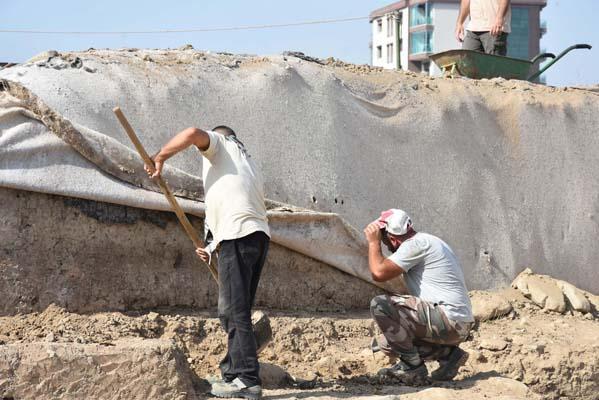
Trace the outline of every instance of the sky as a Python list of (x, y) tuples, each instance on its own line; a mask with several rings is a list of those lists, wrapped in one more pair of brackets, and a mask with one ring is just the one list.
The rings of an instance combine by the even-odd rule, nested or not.
[[(204, 28), (288, 23), (317, 20), (368, 16), (372, 10), (388, 4), (394, 0), (260, 0), (256, 1), (242, 0), (118, 0), (87, 1), (77, 0), (0, 0), (0, 29), (13, 29), (63, 31), (118, 31)], [(364, 64), (370, 62), (369, 44), (370, 38), (370, 25), (367, 19), (350, 22), (257, 30), (140, 35), (51, 35), (8, 33), (0, 33), (0, 62), (22, 62), (43, 51), (51, 49), (59, 51), (130, 47), (141, 48), (174, 48), (191, 43), (195, 49), (245, 54), (279, 54), (285, 50), (301, 51), (309, 55), (324, 58), (331, 56), (350, 62)], [(548, 5), (541, 14), (541, 19), (547, 22), (548, 31), (541, 41), (541, 48), (556, 54), (573, 43), (588, 43), (594, 46), (594, 50), (579, 50), (569, 54), (546, 72), (547, 83), (555, 86), (599, 84), (599, 0), (548, 0)]]

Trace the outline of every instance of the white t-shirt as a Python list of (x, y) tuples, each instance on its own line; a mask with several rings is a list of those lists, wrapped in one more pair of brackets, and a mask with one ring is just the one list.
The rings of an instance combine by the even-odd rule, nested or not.
[[(474, 32), (481, 32), (490, 31), (492, 26), (493, 26), (498, 13), (500, 0), (470, 0), (470, 22), (468, 26), (468, 30)], [(511, 5), (509, 5), (505, 16), (502, 30), (506, 33), (511, 33)]]
[(201, 152), (203, 156), (203, 169), (202, 174), (204, 186), (207, 223), (213, 235), (214, 241), (212, 245), (216, 246), (220, 241), (240, 238), (261, 230), (270, 237), (263, 190), (263, 180), (249, 155), (241, 143), (231, 137), (226, 137), (216, 132), (208, 131), (210, 142), (208, 149)]
[(440, 304), (448, 318), (455, 321), (470, 322), (474, 321), (471, 304), (468, 294), (462, 270), (457, 258), (449, 246), (438, 237), (428, 234), (418, 232), (411, 238), (402, 243), (398, 249), (388, 258), (406, 271), (406, 282), (411, 294), (428, 302)]

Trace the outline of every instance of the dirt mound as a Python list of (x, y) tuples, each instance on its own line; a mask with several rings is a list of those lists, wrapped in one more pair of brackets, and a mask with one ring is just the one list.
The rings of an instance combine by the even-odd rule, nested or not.
[[(474, 399), (487, 397), (532, 399), (537, 395), (546, 399), (570, 398), (596, 399), (599, 392), (599, 323), (594, 313), (570, 312), (564, 315), (545, 310), (512, 289), (500, 292), (513, 308), (502, 318), (480, 322), (469, 340), (463, 346), (472, 356), (453, 383), (433, 384), (427, 388), (409, 388), (381, 382), (375, 374), (379, 369), (390, 364), (390, 360), (378, 353), (374, 357), (369, 349), (370, 339), (378, 332), (367, 312), (327, 314), (312, 314), (269, 312), (275, 338), (261, 355), (265, 373), (270, 374), (265, 383), (269, 393), (279, 396), (297, 396), (340, 397), (372, 395), (388, 396), (401, 394), (402, 398), (456, 398), (460, 394)], [(186, 310), (165, 309), (148, 312), (75, 314), (53, 305), (42, 312), (0, 318), (0, 351), (3, 355), (13, 346), (41, 342), (55, 345), (78, 344), (112, 346), (116, 343), (138, 343), (140, 339), (159, 339), (173, 342), (184, 355), (183, 360), (199, 378), (213, 373), (225, 350), (225, 335), (221, 332), (218, 320), (212, 314)], [(481, 297), (480, 293), (473, 293), (474, 304)]]
[(195, 399), (196, 393), (194, 383), (197, 379), (187, 365), (181, 351), (169, 341), (161, 340), (141, 340), (137, 339), (114, 343), (110, 346), (93, 344), (87, 345), (68, 343), (19, 343), (0, 346), (0, 395), (2, 399), (36, 399), (47, 398), (76, 399), (125, 398), (129, 399), (164, 398), (180, 400)]

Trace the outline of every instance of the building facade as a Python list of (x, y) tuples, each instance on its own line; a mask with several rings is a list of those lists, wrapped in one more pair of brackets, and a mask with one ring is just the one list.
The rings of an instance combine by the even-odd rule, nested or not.
[[(462, 47), (455, 38), (454, 33), (461, 0), (402, 0), (373, 11), (370, 15), (372, 33), (371, 48), (371, 65), (391, 69), (400, 69), (437, 75), (441, 71), (429, 60), (431, 54)], [(511, 26), (512, 31), (508, 37), (508, 57), (530, 59), (540, 52), (540, 40), (546, 29), (540, 22), (540, 11), (546, 6), (547, 0), (511, 0), (512, 14)]]

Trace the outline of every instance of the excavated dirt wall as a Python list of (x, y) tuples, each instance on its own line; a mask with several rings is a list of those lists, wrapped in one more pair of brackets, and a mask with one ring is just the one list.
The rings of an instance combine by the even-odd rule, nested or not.
[[(217, 299), (217, 287), (206, 268), (196, 257), (191, 243), (173, 214), (72, 198), (0, 188), (0, 294), (0, 314), (4, 315), (42, 310), (52, 302), (74, 312), (94, 312), (104, 310), (123, 310), (144, 309), (164, 306), (206, 308), (215, 306)], [(367, 308), (370, 298), (382, 291), (372, 285), (310, 258), (272, 243), (256, 299), (256, 305), (277, 309), (296, 310), (339, 310)], [(200, 230), (203, 226), (201, 218), (192, 218), (192, 223)]]

